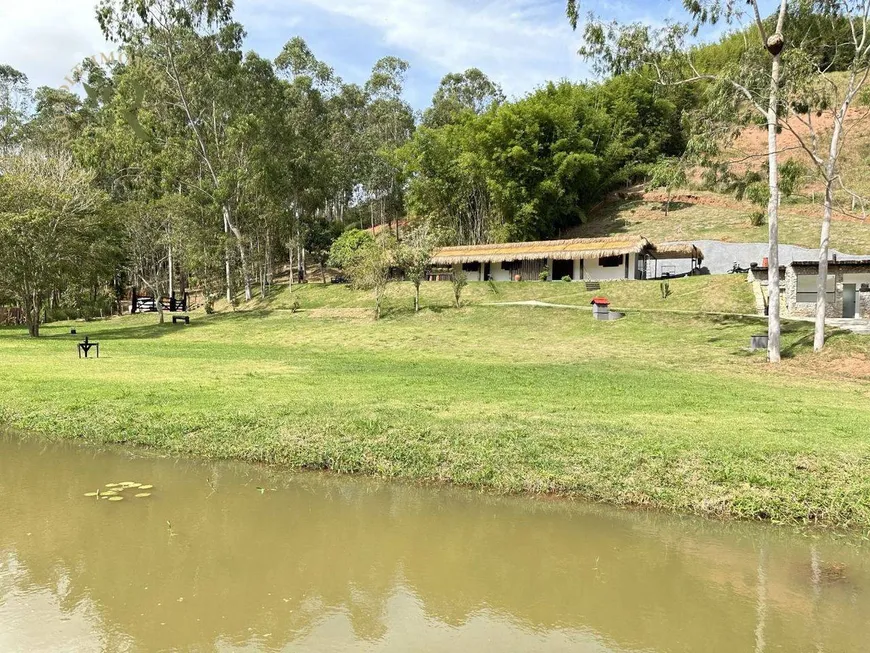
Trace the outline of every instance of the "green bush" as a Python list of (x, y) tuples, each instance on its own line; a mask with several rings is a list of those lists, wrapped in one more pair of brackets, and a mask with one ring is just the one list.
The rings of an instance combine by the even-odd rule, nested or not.
[(750, 222), (753, 226), (757, 227), (765, 225), (767, 216), (765, 211), (760, 211), (755, 211), (750, 214)]
[(543, 268), (539, 274), (539, 280), (542, 281), (547, 281), (549, 276), (549, 271), (547, 268)]
[(564, 282), (571, 282), (573, 281), (571, 277), (566, 275), (567, 276), (563, 276), (561, 280)]

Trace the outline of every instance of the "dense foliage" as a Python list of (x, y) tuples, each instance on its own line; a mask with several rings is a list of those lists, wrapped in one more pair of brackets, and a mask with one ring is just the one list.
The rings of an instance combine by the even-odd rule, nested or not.
[[(103, 310), (107, 294), (118, 301), (135, 286), (157, 296), (197, 286), (210, 304), (223, 294), (230, 302), (267, 294), (277, 273), (301, 278), (309, 265), (343, 264), (343, 248), (367, 244), (360, 230), (334, 242), (344, 230), (384, 228), (400, 237), (400, 225), (427, 226), (417, 255), (437, 245), (554, 238), (584, 220), (589, 210), (615, 189), (650, 179), (670, 189), (686, 178), (684, 155), (692, 137), (691, 122), (702, 104), (709, 104), (709, 84), (662, 85), (643, 75), (616, 75), (599, 83), (548, 82), (524, 97), (507, 100), (499, 87), (477, 68), (445, 75), (428, 108), (416, 115), (403, 96), (408, 63), (392, 56), (377, 61), (366, 84), (347, 84), (298, 37), (289, 40), (274, 62), (243, 50), (244, 27), (234, 20), (232, 0), (101, 0), (96, 14), (105, 35), (125, 51), (123, 59), (102, 67), (89, 60), (80, 69), (82, 96), (52, 88), (30, 89), (25, 74), (0, 64), (1, 233), (7, 238), (27, 239), (32, 252), (40, 239), (24, 235), (22, 224), (39, 236), (41, 220), (76, 228), (64, 242), (73, 252), (42, 244), (43, 269), (76, 271), (46, 275), (35, 298), (22, 279), (33, 275), (21, 255), (0, 268), (2, 303), (16, 303), (36, 320), (49, 318), (49, 309), (64, 306), (86, 316)], [(802, 32), (815, 58), (835, 68), (849, 54), (825, 45), (849, 25), (835, 21), (827, 27), (798, 10), (791, 23)], [(77, 197), (89, 198), (86, 213), (55, 200), (65, 189), (38, 184), (24, 194), (19, 171), (34, 170), (37, 164), (75, 176)], [(740, 33), (693, 52), (703, 67), (723, 67), (744, 55)], [(410, 256), (417, 275), (426, 262)]]

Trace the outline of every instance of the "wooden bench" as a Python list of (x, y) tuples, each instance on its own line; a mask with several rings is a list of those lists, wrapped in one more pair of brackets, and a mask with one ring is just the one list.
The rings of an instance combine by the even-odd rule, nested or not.
[(599, 282), (585, 282), (585, 287), (587, 292), (600, 291), (601, 287)]
[(183, 322), (188, 325), (190, 324), (190, 317), (188, 316), (173, 315), (172, 320), (173, 324), (177, 324), (179, 321)]

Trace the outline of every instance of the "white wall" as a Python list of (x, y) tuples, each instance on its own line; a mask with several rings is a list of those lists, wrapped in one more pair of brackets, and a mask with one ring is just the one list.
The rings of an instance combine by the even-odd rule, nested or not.
[(495, 281), (511, 281), (512, 279), (510, 271), (501, 269), (501, 262), (493, 262), (490, 267), (490, 274)]
[[(606, 268), (600, 267), (598, 258), (582, 260), (578, 259), (573, 260), (574, 268), (574, 281), (597, 281), (620, 280), (626, 278), (625, 265), (625, 259), (619, 266)], [(500, 282), (513, 280), (511, 272), (507, 270), (503, 270), (500, 262), (490, 263), (490, 274), (494, 280)], [(486, 281), (483, 274), (485, 264), (481, 264), (478, 272), (466, 272), (469, 282), (476, 281)], [(629, 254), (628, 279), (634, 279), (635, 268), (637, 264), (637, 255)], [(552, 278), (552, 259), (550, 259), (548, 268)], [(867, 281), (861, 283), (870, 283), (870, 275), (856, 275), (868, 277)]]
[[(624, 259), (617, 267), (600, 267), (598, 258), (584, 260), (584, 270), (583, 281), (605, 281), (610, 280), (625, 279), (625, 264)], [(634, 262), (630, 260), (629, 265), (629, 274), (631, 274), (632, 266)]]
[(870, 284), (870, 273), (843, 273), (843, 284), (855, 284), (859, 289), (862, 284)]

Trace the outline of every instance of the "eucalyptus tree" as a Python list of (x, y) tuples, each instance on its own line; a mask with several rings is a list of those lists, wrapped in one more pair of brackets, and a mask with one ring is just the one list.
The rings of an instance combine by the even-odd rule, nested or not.
[(384, 57), (375, 64), (370, 78), (365, 85), (367, 100), (363, 147), (368, 155), (368, 164), (365, 173), (364, 184), (371, 213), (371, 225), (375, 226), (375, 206), (379, 208), (379, 224), (392, 223), (393, 217), (397, 221), (404, 212), (404, 202), (401, 164), (396, 152), (412, 137), (415, 126), (414, 114), (410, 106), (402, 97), (408, 67), (408, 63), (396, 57)]
[[(769, 199), (767, 210), (769, 249), (769, 339), (768, 358), (773, 364), (781, 360), (780, 288), (778, 217), (780, 202), (778, 148), (778, 133), (781, 128), (783, 55), (786, 45), (785, 30), (790, 0), (779, 0), (775, 15), (766, 20), (762, 16), (762, 8), (758, 0), (682, 0), (688, 18), (656, 29), (642, 23), (622, 24), (617, 21), (605, 22), (593, 16), (586, 21), (580, 54), (593, 61), (596, 71), (616, 75), (632, 73), (649, 73), (661, 84), (672, 85), (700, 82), (706, 83), (707, 120), (695, 120), (700, 131), (695, 135), (707, 141), (702, 150), (710, 154), (719, 143), (733, 135), (735, 119), (745, 118), (748, 109), (766, 122), (768, 134), (767, 150)], [(741, 25), (746, 18), (755, 26), (748, 34), (738, 57), (715, 69), (699, 68), (693, 59), (688, 37), (697, 35), (701, 28), (721, 22), (731, 25)], [(567, 0), (567, 14), (570, 22), (576, 30), (580, 21), (580, 4), (578, 0)]]
[(329, 66), (317, 59), (303, 39), (295, 37), (286, 44), (275, 61), (276, 68), (283, 81), (282, 110), (275, 123), (281, 133), (272, 152), (273, 162), (277, 167), (271, 177), (274, 193), (282, 198), (285, 240), (290, 256), (291, 269), (290, 282), (292, 286), (294, 259), (301, 280), (304, 273), (304, 254), (308, 228), (317, 218), (318, 211), (328, 204), (334, 177), (332, 163), (328, 153), (331, 128), (328, 104), (331, 97), (338, 93), (341, 82)]
[(500, 86), (488, 78), (483, 72), (476, 68), (472, 68), (460, 73), (451, 73), (443, 77), (432, 99), (432, 104), (423, 114), (423, 124), (430, 127), (438, 127), (455, 121), (460, 113), (467, 111), (479, 115), (505, 102), (505, 96)]
[(23, 137), (23, 130), (28, 118), (32, 103), (32, 95), (27, 76), (9, 65), (0, 64), (0, 147), (7, 147), (19, 143)]
[[(251, 119), (249, 99), (237, 91), (246, 72), (241, 51), (243, 28), (232, 20), (232, 0), (101, 0), (96, 14), (106, 37), (132, 50), (149, 62), (157, 77), (146, 93), (158, 107), (157, 111), (169, 114), (184, 125), (185, 146), (195, 157), (200, 169), (199, 188), (214, 202), (222, 217), (225, 230), (232, 235), (237, 249), (246, 300), (252, 299), (250, 270), (248, 263), (248, 242), (243, 234), (240, 216), (244, 199), (243, 180), (238, 165), (247, 160), (250, 144), (245, 138), (236, 138), (238, 131)], [(229, 257), (227, 257), (227, 289), (229, 297)]]

